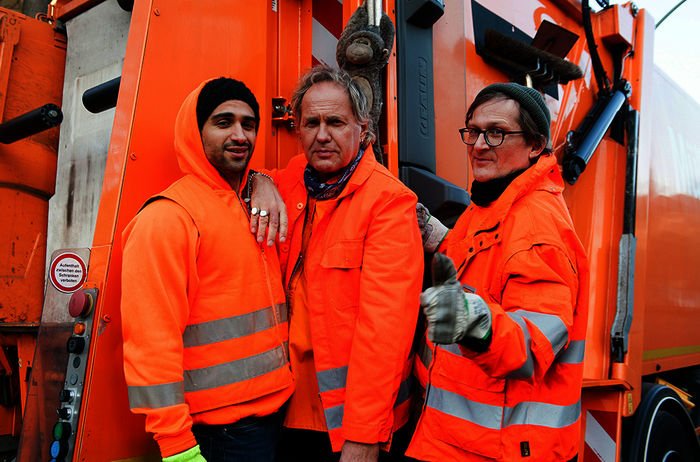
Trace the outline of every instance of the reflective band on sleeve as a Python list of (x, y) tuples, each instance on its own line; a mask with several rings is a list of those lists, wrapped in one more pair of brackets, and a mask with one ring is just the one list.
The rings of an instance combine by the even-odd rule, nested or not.
[(574, 341), (572, 340), (564, 351), (563, 350), (558, 359), (558, 363), (573, 364), (578, 364), (582, 363), (584, 359), (585, 349), (585, 341)]
[(320, 393), (345, 388), (347, 380), (348, 365), (340, 367), (317, 372), (317, 378)]
[(523, 310), (519, 310), (507, 314), (512, 317), (519, 316), (526, 319), (536, 326), (544, 335), (548, 340), (552, 348), (554, 355), (557, 356), (568, 340), (568, 332), (565, 324), (559, 317), (555, 315)]
[(524, 337), (525, 348), (527, 356), (525, 363), (517, 370), (507, 375), (507, 378), (512, 379), (516, 379), (531, 378), (534, 373), (534, 361), (531, 349), (531, 340), (529, 331), (526, 324), (522, 318), (522, 317), (507, 313), (510, 318), (519, 325), (523, 333)]
[(340, 405), (338, 406), (332, 407), (324, 410), (325, 417), (328, 431), (333, 430), (341, 427), (344, 413), (344, 405)]
[(511, 425), (533, 425), (551, 428), (563, 428), (571, 425), (577, 422), (580, 416), (581, 408), (580, 399), (577, 403), (567, 406), (563, 406), (546, 403), (534, 402), (524, 402), (518, 403), (514, 408), (505, 408), (503, 424), (504, 428)]
[(467, 421), (486, 428), (497, 430), (501, 428), (501, 424), (503, 413), (503, 408), (499, 407), (472, 401), (458, 394), (432, 386), (428, 386), (426, 405), (431, 408), (454, 417)]
[(413, 387), (412, 382), (413, 384), (413, 376), (409, 375), (406, 379), (401, 382), (398, 392), (394, 407), (396, 407), (402, 404), (410, 398), (411, 394), (411, 390)]
[(433, 358), (433, 353), (431, 349), (428, 345), (425, 336), (422, 337), (421, 343), (419, 348), (418, 355), (420, 361), (426, 369), (430, 369), (429, 368)]
[(128, 394), (129, 404), (131, 409), (142, 408), (155, 409), (172, 406), (185, 403), (184, 394), (184, 385), (182, 381), (170, 383), (146, 386), (128, 386)]
[[(319, 385), (319, 391), (321, 392), (345, 388), (346, 384), (348, 366), (344, 366), (338, 368), (322, 371), (317, 373)], [(344, 410), (344, 405), (338, 405), (324, 410), (328, 431), (341, 427)], [(400, 385), (394, 407), (397, 407), (409, 399), (412, 386), (413, 377), (409, 375)]]
[[(242, 337), (266, 330), (276, 325), (274, 312), (272, 307), (268, 307), (252, 312), (227, 318), (210, 321), (197, 324), (188, 325), (183, 334), (183, 341), (184, 347), (192, 347), (214, 343)], [(281, 323), (286, 322), (287, 315), (286, 304), (279, 304), (275, 306)]]
[(270, 350), (256, 355), (225, 363), (203, 368), (184, 371), (185, 392), (193, 392), (215, 388), (240, 382), (260, 376), (286, 366), (287, 362), (284, 353), (284, 346), (280, 345)]

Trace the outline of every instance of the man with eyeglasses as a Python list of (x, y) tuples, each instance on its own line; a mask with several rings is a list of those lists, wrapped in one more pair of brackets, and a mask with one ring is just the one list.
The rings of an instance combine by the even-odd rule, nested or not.
[(497, 83), (482, 89), (466, 113), (466, 127), (459, 131), (466, 145), (473, 177), (470, 205), (450, 232), (419, 204), (419, 220), (426, 252), (436, 252), (432, 261), (433, 285), (421, 294), (421, 305), (427, 319), (427, 331), (416, 362), (416, 374), (425, 391), (425, 404), (407, 455), (421, 460), (510, 461), (568, 461), (578, 455), (581, 386), (587, 310), (588, 266), (584, 250), (577, 236), (562, 193), (563, 183), (558, 164), (550, 149), (550, 113), (539, 91), (513, 83)]

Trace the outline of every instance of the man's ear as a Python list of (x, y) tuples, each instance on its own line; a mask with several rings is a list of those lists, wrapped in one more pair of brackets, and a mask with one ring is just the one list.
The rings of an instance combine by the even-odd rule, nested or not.
[(532, 142), (531, 150), (529, 154), (529, 159), (533, 159), (539, 156), (546, 147), (547, 141), (545, 137), (541, 136), (539, 139)]
[(365, 149), (371, 144), (375, 143), (376, 137), (369, 128), (369, 122), (361, 125), (360, 143), (362, 148)]

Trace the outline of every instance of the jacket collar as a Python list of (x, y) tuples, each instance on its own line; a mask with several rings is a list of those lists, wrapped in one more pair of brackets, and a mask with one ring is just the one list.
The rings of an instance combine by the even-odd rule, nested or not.
[(562, 192), (564, 187), (562, 177), (554, 155), (550, 154), (541, 156), (536, 163), (512, 181), (502, 194), (489, 207), (480, 207), (473, 204), (469, 207), (490, 212), (483, 214), (483, 220), (478, 224), (477, 229), (489, 229), (499, 224), (508, 213), (514, 203), (524, 196), (536, 190), (542, 190), (557, 194)]
[(371, 144), (366, 149), (361, 159), (354, 172), (350, 178), (347, 185), (339, 195), (337, 199), (341, 199), (348, 195), (352, 194), (357, 189), (367, 180), (377, 164)]
[[(377, 164), (371, 145), (369, 145), (366, 149), (360, 161), (345, 187), (338, 196), (330, 201), (337, 201), (351, 194), (363, 184), (367, 180)], [(299, 170), (297, 187), (300, 187), (306, 195), (306, 189), (304, 184), (303, 173), (307, 163), (302, 162), (298, 165)]]

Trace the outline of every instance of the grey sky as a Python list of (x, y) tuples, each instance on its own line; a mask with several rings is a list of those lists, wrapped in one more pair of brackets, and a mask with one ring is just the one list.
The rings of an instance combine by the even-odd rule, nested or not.
[[(654, 41), (654, 60), (656, 64), (700, 104), (700, 51), (699, 47), (700, 39), (700, 0), (687, 0), (656, 29)], [(647, 9), (657, 24), (680, 0), (639, 0), (633, 2), (640, 8)], [(615, 1), (610, 3), (627, 3)]]

